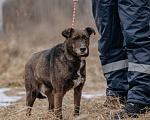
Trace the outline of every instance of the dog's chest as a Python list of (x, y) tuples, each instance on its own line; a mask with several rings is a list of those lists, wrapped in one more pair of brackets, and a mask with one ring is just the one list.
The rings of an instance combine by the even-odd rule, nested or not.
[(74, 88), (80, 85), (80, 83), (83, 83), (85, 79), (84, 77), (85, 77), (84, 73), (85, 65), (85, 60), (81, 60), (80, 65), (80, 67), (78, 71), (77, 70), (77, 74), (74, 78), (73, 81), (74, 85), (73, 88)]

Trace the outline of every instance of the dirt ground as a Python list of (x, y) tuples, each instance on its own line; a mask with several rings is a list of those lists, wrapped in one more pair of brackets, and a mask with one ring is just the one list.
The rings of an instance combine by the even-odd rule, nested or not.
[[(10, 33), (5, 36), (1, 36), (0, 43), (0, 88), (11, 88), (11, 91), (5, 93), (12, 96), (12, 95), (17, 96), (17, 92), (21, 91), (25, 91), (24, 84), (24, 66), (26, 62), (30, 57), (34, 53), (46, 49), (50, 48), (55, 45), (66, 40), (61, 36), (61, 32), (65, 28), (53, 29), (49, 29), (48, 26), (43, 26), (44, 25), (40, 26), (34, 31), (31, 30), (25, 33)], [(63, 116), (65, 120), (107, 120), (111, 119), (111, 115), (117, 111), (123, 106), (118, 103), (114, 106), (107, 108), (103, 106), (103, 102), (105, 101), (105, 97), (96, 97), (89, 99), (82, 98), (81, 103), (80, 116), (75, 118), (73, 116), (73, 90), (70, 90), (65, 96), (63, 100)], [(48, 103), (47, 99), (42, 100), (36, 99), (33, 108), (31, 117), (26, 117), (25, 112), (26, 114), (25, 95), (22, 95), (22, 99), (18, 101), (7, 107), (0, 107), (0, 120), (27, 120), (25, 119), (32, 120), (47, 120), (45, 119), (51, 120), (56, 119), (54, 113), (48, 110)], [(101, 65), (99, 58), (99, 54), (97, 46), (97, 41), (100, 36), (97, 32), (96, 36), (92, 35), (90, 45), (90, 54), (87, 59), (87, 76), (85, 85), (83, 91), (89, 94), (105, 94), (106, 85), (106, 81), (103, 76), (102, 72)], [(149, 113), (145, 115), (139, 116), (141, 120), (148, 120), (150, 116)]]

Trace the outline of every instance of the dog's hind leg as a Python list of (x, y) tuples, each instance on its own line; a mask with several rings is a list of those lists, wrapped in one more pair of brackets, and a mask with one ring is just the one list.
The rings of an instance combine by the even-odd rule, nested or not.
[(26, 115), (29, 116), (31, 115), (31, 109), (33, 108), (31, 108), (33, 105), (36, 98), (36, 91), (32, 90), (34, 91), (28, 91), (26, 97), (26, 106), (28, 106)]
[(30, 107), (26, 109), (28, 110), (27, 111), (26, 115), (30, 116), (31, 114), (31, 108), (33, 105), (35, 100), (38, 95), (38, 86), (35, 78), (31, 70), (26, 68), (25, 71), (25, 81), (26, 95), (26, 106)]

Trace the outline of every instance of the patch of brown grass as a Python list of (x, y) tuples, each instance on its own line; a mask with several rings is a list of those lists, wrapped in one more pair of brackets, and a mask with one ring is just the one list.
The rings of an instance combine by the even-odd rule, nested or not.
[[(78, 117), (74, 117), (73, 114), (74, 111), (73, 106), (74, 108), (73, 101), (73, 92), (71, 89), (65, 96), (63, 100), (63, 116), (64, 120), (110, 120), (112, 115), (113, 115), (119, 111), (123, 105), (120, 104), (112, 105), (109, 107), (104, 107), (103, 105), (104, 100), (105, 102), (105, 97), (99, 97), (88, 99), (86, 99), (82, 98), (81, 103), (80, 114)], [(27, 120), (25, 119), (32, 120), (56, 120), (56, 118), (53, 112), (48, 110), (48, 100), (46, 99), (42, 100), (36, 99), (36, 100), (32, 109), (32, 114), (29, 118), (25, 115), (26, 113), (25, 100), (25, 96), (23, 96), (23, 98), (19, 101), (8, 107), (2, 107), (0, 110), (0, 115), (2, 120)], [(150, 116), (150, 113), (145, 114), (147, 115), (139, 115), (139, 116), (138, 120), (148, 120)]]

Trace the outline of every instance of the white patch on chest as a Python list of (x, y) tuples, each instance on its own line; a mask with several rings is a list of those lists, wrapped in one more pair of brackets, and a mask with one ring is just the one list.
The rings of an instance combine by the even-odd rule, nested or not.
[(84, 79), (80, 72), (80, 70), (85, 64), (84, 60), (81, 60), (80, 67), (78, 71), (77, 72), (78, 78), (73, 80), (74, 84), (73, 88), (74, 88), (80, 85), (80, 83), (83, 83), (84, 81)]

